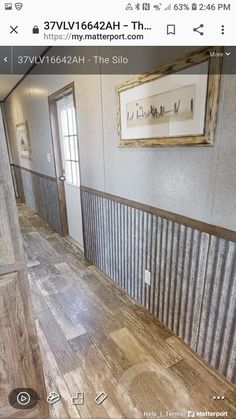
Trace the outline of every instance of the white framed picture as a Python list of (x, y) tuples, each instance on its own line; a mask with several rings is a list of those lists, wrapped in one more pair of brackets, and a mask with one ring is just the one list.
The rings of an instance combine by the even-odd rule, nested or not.
[(29, 158), (30, 159), (32, 155), (31, 145), (29, 133), (28, 123), (29, 122), (25, 121), (21, 123), (16, 125), (16, 132), (18, 147), (20, 152), (20, 156), (25, 158)]
[(189, 54), (166, 66), (161, 67), (154, 72), (131, 80), (117, 86), (118, 122), (119, 145), (124, 147), (186, 145), (213, 144), (217, 113), (220, 83), (221, 61), (215, 57), (213, 64), (208, 48), (200, 51)]

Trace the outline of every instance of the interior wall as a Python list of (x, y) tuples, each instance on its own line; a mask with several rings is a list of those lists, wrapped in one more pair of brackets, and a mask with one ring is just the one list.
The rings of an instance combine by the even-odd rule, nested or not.
[[(82, 185), (117, 195), (203, 221), (231, 229), (236, 231), (236, 220), (235, 216), (236, 202), (235, 186), (236, 168), (236, 144), (235, 140), (236, 124), (235, 114), (236, 110), (236, 75), (222, 76), (219, 110), (214, 147), (149, 148), (126, 149), (118, 148), (116, 125), (116, 111), (115, 86), (131, 77), (126, 75), (80, 75), (74, 76), (28, 75), (7, 100), (6, 110), (12, 148), (13, 162), (50, 176), (55, 176), (47, 99), (49, 95), (74, 80), (76, 94)], [(32, 160), (20, 158), (16, 148), (15, 133), (15, 125), (26, 119), (29, 123), (33, 153)], [(150, 61), (147, 66), (150, 70), (164, 62), (174, 58), (172, 49), (171, 56), (158, 54), (158, 49), (150, 48)], [(101, 48), (100, 54), (105, 55), (105, 49)], [(175, 53), (177, 57), (179, 52), (177, 47)]]
[[(53, 155), (48, 108), (48, 100), (47, 102), (48, 90), (47, 85), (40, 83), (36, 79), (33, 84), (30, 76), (25, 78), (22, 82), (13, 92), (6, 102), (5, 106), (9, 137), (11, 143), (12, 159), (14, 163), (40, 173), (50, 176), (55, 176), (55, 172), (53, 160)], [(28, 121), (30, 135), (32, 148), (32, 159), (24, 158), (20, 157), (16, 141), (16, 125), (26, 120)]]
[(116, 115), (116, 105), (114, 91), (115, 85), (125, 80), (126, 76), (102, 76), (102, 84), (101, 89), (102, 93), (103, 113), (106, 191), (120, 196), (203, 221), (235, 230), (236, 226), (235, 210), (236, 206), (236, 197), (234, 180), (236, 175), (236, 154), (235, 143), (236, 121), (235, 117), (236, 107), (236, 75), (228, 75), (222, 77), (220, 102), (214, 147), (186, 147), (138, 149), (117, 148), (116, 122), (114, 123)]

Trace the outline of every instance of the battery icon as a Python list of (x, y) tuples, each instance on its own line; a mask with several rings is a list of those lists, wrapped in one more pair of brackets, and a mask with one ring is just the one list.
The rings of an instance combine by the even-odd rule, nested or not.
[(197, 10), (197, 5), (198, 4), (194, 3), (192, 5), (192, 10)]

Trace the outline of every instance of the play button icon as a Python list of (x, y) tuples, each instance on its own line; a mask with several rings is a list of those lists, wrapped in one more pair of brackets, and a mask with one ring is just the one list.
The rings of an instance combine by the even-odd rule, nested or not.
[(38, 401), (38, 397), (37, 392), (30, 388), (17, 388), (13, 390), (12, 391), (9, 396), (9, 402), (12, 407), (16, 409), (31, 409), (36, 405)]
[(27, 405), (30, 401), (30, 395), (26, 392), (20, 392), (17, 396), (17, 401), (19, 404), (23, 406)]

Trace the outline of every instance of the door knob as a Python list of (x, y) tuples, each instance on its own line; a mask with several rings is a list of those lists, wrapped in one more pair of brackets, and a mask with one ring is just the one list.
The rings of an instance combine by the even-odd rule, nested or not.
[(67, 180), (66, 179), (65, 175), (63, 175), (59, 177), (59, 180), (63, 181)]

